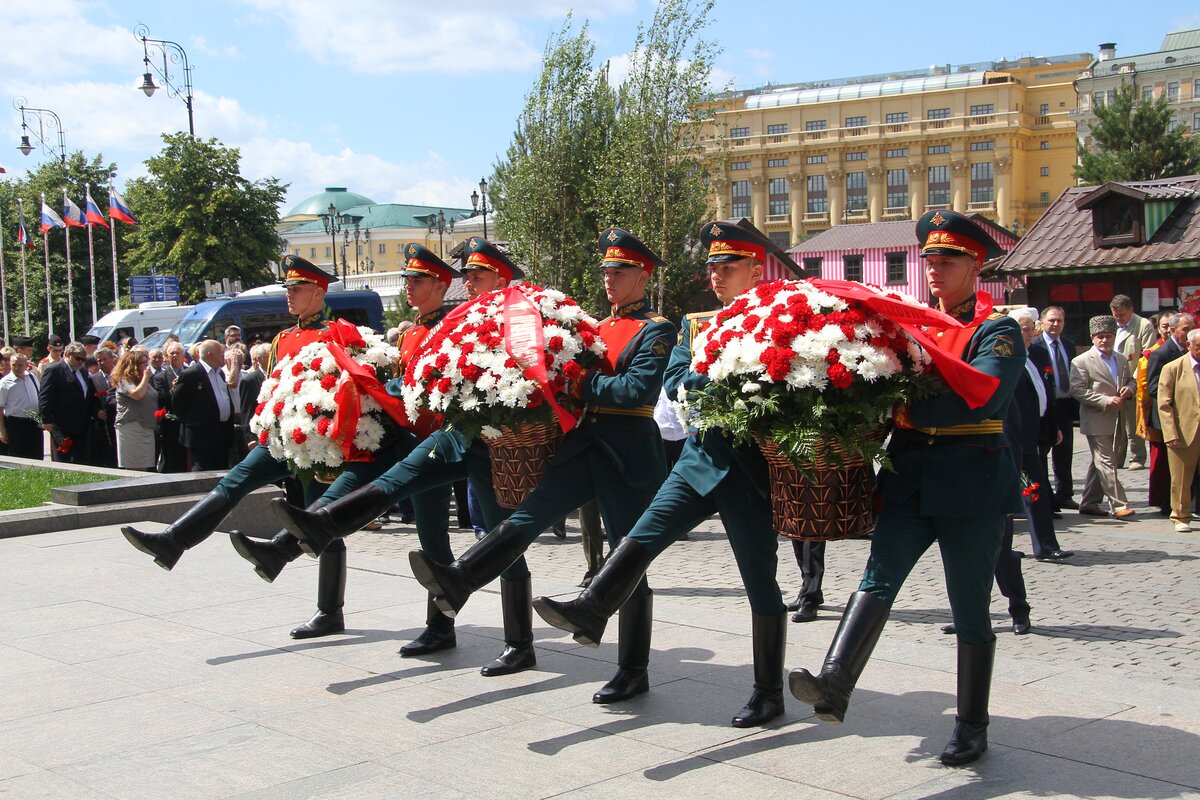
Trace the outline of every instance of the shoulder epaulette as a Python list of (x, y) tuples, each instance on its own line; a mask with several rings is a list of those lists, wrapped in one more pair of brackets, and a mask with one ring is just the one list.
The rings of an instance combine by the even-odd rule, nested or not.
[(987, 321), (991, 321), (1004, 318), (1008, 315), (1000, 312), (994, 312), (987, 317)]
[(668, 319), (654, 312), (647, 313), (647, 318), (651, 321), (658, 323), (668, 322)]

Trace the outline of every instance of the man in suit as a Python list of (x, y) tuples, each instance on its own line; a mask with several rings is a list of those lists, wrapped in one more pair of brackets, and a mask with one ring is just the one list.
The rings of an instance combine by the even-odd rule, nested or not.
[(1109, 516), (1100, 506), (1101, 500), (1107, 498), (1113, 516), (1119, 519), (1129, 518), (1135, 513), (1128, 505), (1125, 492), (1116, 473), (1116, 443), (1123, 433), (1121, 410), (1132, 401), (1135, 384), (1129, 359), (1114, 351), (1114, 344), (1118, 327), (1115, 317), (1104, 315), (1091, 318), (1089, 325), (1094, 347), (1071, 361), (1071, 393), (1080, 403), (1080, 430), (1087, 438), (1092, 457), (1087, 473), (1079, 510), (1082, 515)]
[(98, 370), (89, 376), (92, 390), (98, 401), (104, 409), (106, 419), (96, 421), (93, 425), (91, 463), (100, 466), (117, 467), (115, 424), (117, 405), (115, 392), (110, 391), (110, 376), (116, 364), (117, 358), (113, 350), (105, 348), (97, 349), (95, 356)]
[(172, 392), (172, 405), (182, 427), (181, 442), (189, 451), (193, 471), (212, 470), (225, 470), (229, 468), (229, 452), (233, 434), (234, 402), (223, 370), (224, 358), (224, 345), (214, 340), (206, 340), (199, 345), (199, 361), (183, 371)]
[(1078, 403), (1070, 394), (1070, 362), (1075, 356), (1075, 342), (1063, 335), (1065, 316), (1063, 309), (1057, 306), (1048, 306), (1041, 314), (1042, 333), (1034, 337), (1029, 346), (1029, 357), (1043, 373), (1047, 365), (1051, 368), (1053, 379), (1052, 401), (1055, 423), (1061, 435), (1051, 449), (1055, 487), (1051, 500), (1053, 510), (1079, 508), (1073, 497), (1072, 461), (1073, 457), (1074, 422), (1078, 415)]
[[(181, 444), (181, 430), (178, 418), (169, 418), (165, 416), (160, 420), (159, 431), (159, 448), (158, 469), (160, 473), (176, 473), (188, 471), (186, 448)], [(181, 344), (176, 341), (168, 344), (165, 349), (165, 361), (161, 371), (152, 378), (152, 384), (159, 397), (159, 408), (165, 410), (168, 415), (175, 416), (171, 400), (172, 389), (185, 367), (185, 351)]]
[(39, 414), (43, 422), (43, 428), (51, 432), (53, 444), (52, 460), (73, 463), (86, 463), (89, 455), (90, 435), (93, 421), (105, 414), (94, 394), (84, 367), (85, 350), (82, 344), (73, 342), (65, 347), (63, 358), (46, 368), (39, 387)]
[(257, 445), (257, 438), (250, 430), (250, 423), (256, 408), (258, 395), (266, 375), (266, 365), (270, 356), (270, 344), (258, 343), (250, 349), (250, 368), (242, 373), (238, 384), (241, 433), (242, 454)]
[[(1120, 294), (1114, 296), (1110, 304), (1112, 314), (1117, 321), (1118, 327), (1113, 351), (1125, 356), (1131, 367), (1131, 373), (1136, 371), (1137, 360), (1143, 352), (1151, 347), (1157, 339), (1153, 324), (1148, 320), (1134, 313), (1132, 300), (1126, 295)], [(1146, 441), (1137, 435), (1135, 403), (1126, 403), (1121, 410), (1122, 430), (1125, 436), (1118, 436), (1115, 453), (1115, 462), (1119, 468), (1124, 465), (1127, 449), (1129, 453), (1129, 470), (1144, 470), (1146, 461)]]
[[(1187, 351), (1187, 335), (1196, 326), (1192, 315), (1184, 313), (1175, 313), (1168, 318), (1168, 333), (1161, 346), (1151, 352), (1146, 361), (1146, 392), (1148, 396), (1148, 412), (1145, 425), (1161, 434), (1162, 426), (1158, 405), (1159, 383), (1162, 370), (1166, 365), (1182, 357)], [(1165, 445), (1161, 440), (1149, 442), (1151, 452), (1150, 465), (1149, 500), (1151, 505), (1159, 506), (1165, 514), (1170, 514), (1170, 470)]]
[(1188, 354), (1163, 366), (1158, 383), (1158, 408), (1171, 476), (1171, 516), (1176, 532), (1185, 533), (1191, 531), (1192, 486), (1200, 456), (1200, 330), (1191, 330), (1187, 335)]

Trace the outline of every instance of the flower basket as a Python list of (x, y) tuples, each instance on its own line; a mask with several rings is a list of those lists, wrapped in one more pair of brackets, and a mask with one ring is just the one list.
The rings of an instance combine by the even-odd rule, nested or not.
[(536, 487), (563, 438), (562, 430), (555, 424), (527, 424), (518, 424), (515, 430), (506, 426), (500, 428), (500, 435), (492, 438), (484, 438), (488, 448), (492, 472), (493, 488), (497, 502), (502, 508), (517, 509), (528, 494)]
[[(758, 443), (769, 469), (773, 523), (776, 532), (787, 538), (804, 541), (830, 541), (860, 537), (873, 529), (876, 517), (874, 498), (875, 476), (872, 463), (865, 458), (848, 453), (842, 445), (832, 440), (822, 440), (813, 448), (811, 459), (807, 459), (803, 469), (797, 468), (772, 438), (761, 438)], [(881, 427), (873, 438), (883, 439), (885, 430)]]

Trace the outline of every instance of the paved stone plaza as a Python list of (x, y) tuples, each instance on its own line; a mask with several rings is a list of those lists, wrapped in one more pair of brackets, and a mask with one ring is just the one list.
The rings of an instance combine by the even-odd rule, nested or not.
[[(1178, 536), (1165, 518), (1141, 512), (1130, 524), (1066, 514), (1059, 524), (1061, 545), (1077, 554), (1064, 565), (1025, 560), (1034, 631), (1014, 638), (999, 594), (992, 603), (999, 641), (988, 755), (968, 769), (944, 769), (936, 759), (953, 726), (955, 647), (940, 630), (948, 615), (937, 553), (928, 555), (907, 583), (841, 728), (816, 723), (806, 707), (787, 696), (788, 714), (764, 730), (737, 730), (727, 723), (751, 693), (750, 620), (731, 553), (715, 521), (668, 550), (650, 570), (656, 598), (650, 693), (624, 705), (592, 705), (590, 695), (613, 671), (615, 644), (585, 649), (535, 618), (539, 667), (515, 676), (483, 679), (477, 669), (502, 647), (498, 593), (494, 585), (471, 600), (459, 618), (458, 649), (420, 659), (399, 659), (396, 649), (420, 630), (425, 599), (404, 557), (417, 541), (412, 528), (398, 525), (351, 538), (346, 635), (295, 643), (286, 632), (312, 612), (317, 562), (303, 557), (270, 586), (256, 577), (220, 534), (185, 556), (173, 573), (164, 573), (109, 527), (0, 540), (0, 573), (5, 601), (0, 612), (0, 796), (16, 798), (385, 798), (706, 797), (785, 798), (1200, 797), (1200, 532)], [(870, 543), (855, 540), (829, 546), (824, 608), (817, 623), (790, 625), (787, 666), (819, 667), (845, 597), (855, 588)], [(575, 524), (561, 543), (547, 533), (529, 552), (536, 594), (567, 594), (585, 569)], [(781, 544), (780, 580), (790, 600), (800, 579), (789, 544)], [(1121, 472), (1135, 509), (1145, 507), (1146, 472)], [(474, 541), (470, 531), (452, 533), (456, 551)]]

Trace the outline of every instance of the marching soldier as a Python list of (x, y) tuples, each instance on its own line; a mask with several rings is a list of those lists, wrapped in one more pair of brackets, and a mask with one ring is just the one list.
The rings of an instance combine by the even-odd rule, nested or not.
[[(782, 680), (787, 618), (776, 578), (777, 537), (772, 525), (767, 464), (755, 444), (734, 447), (717, 429), (699, 435), (692, 429), (677, 463), (643, 515), (616, 548), (590, 584), (574, 601), (560, 602), (539, 596), (533, 606), (546, 622), (572, 634), (578, 643), (598, 645), (609, 618), (639, 585), (648, 566), (669, 545), (717, 512), (722, 518), (751, 607), (755, 691), (731, 722), (736, 727), (760, 726), (783, 713)], [(711, 222), (701, 228), (700, 239), (709, 252), (710, 286), (725, 306), (760, 280), (768, 252), (799, 273), (791, 259), (745, 219), (735, 222)], [(665, 381), (668, 396), (674, 398), (679, 390), (702, 390), (709, 378), (690, 371), (693, 342), (716, 314), (717, 310), (686, 316), (679, 345), (673, 350)]]
[(820, 720), (842, 722), (851, 693), (879, 637), (897, 593), (917, 560), (936, 540), (944, 562), (948, 594), (958, 639), (958, 711), (952, 737), (940, 757), (943, 764), (955, 766), (976, 761), (987, 747), (988, 704), (995, 646), (989, 611), (991, 588), (1007, 514), (1021, 512), (1019, 479), (1001, 427), (1026, 358), (1017, 321), (992, 311), (990, 298), (973, 290), (984, 260), (1004, 253), (986, 232), (966, 218), (950, 210), (925, 213), (916, 226), (929, 287), (942, 310), (966, 325), (934, 332), (938, 346), (999, 381), (997, 387), (983, 405), (973, 409), (952, 388), (895, 410), (895, 427), (888, 448), (894, 470), (881, 472), (879, 484), (884, 503), (875, 529), (870, 556), (859, 590), (851, 596), (819, 675), (797, 668), (789, 676), (792, 694), (813, 706)]

